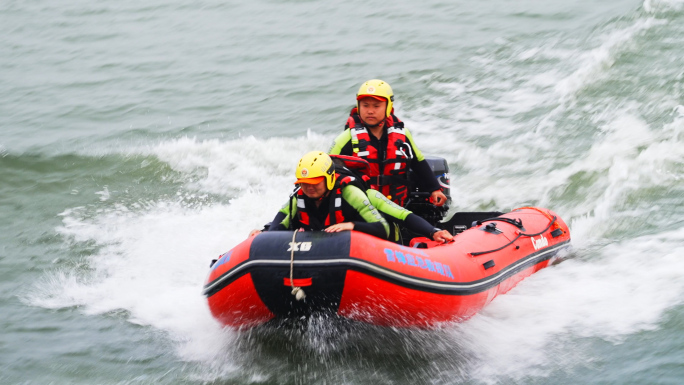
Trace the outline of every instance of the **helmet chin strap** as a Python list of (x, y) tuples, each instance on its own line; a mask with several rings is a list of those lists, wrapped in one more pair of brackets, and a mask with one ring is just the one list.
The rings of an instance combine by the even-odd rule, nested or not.
[(328, 196), (329, 196), (332, 190), (327, 190), (321, 197), (317, 198), (313, 198), (306, 196), (310, 199), (315, 202), (320, 202)]
[(374, 129), (379, 127), (383, 127), (385, 122), (385, 119), (382, 119), (380, 122), (374, 125), (371, 125), (364, 121), (363, 122), (366, 127), (367, 128)]
[(321, 201), (329, 195), (330, 195), (330, 194), (332, 190), (327, 190), (325, 194), (323, 194), (319, 199), (318, 197), (317, 201)]

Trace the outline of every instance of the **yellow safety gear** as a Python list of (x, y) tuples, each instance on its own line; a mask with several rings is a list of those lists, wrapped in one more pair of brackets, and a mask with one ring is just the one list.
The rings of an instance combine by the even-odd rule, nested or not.
[(335, 184), (336, 179), (335, 168), (331, 158), (328, 154), (320, 151), (313, 151), (304, 155), (300, 160), (296, 169), (295, 175), (297, 180), (294, 184), (303, 183), (318, 183), (324, 179), (325, 177), (327, 189), (332, 190)]
[(378, 79), (371, 79), (362, 84), (357, 93), (357, 108), (359, 108), (359, 100), (365, 97), (373, 97), (377, 99), (383, 99), (387, 102), (386, 111), (386, 117), (389, 117), (392, 111), (394, 98), (392, 89), (388, 83)]

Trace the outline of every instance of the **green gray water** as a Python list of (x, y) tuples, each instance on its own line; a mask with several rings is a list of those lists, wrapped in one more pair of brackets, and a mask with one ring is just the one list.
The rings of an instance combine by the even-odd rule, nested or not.
[[(415, 2), (280, 0), (245, 2), (36, 1), (0, 1), (0, 376), (1, 384), (556, 384), (561, 383), (678, 384), (684, 376), (684, 5), (680, 0), (615, 1)], [(242, 240), (250, 230), (270, 219), (289, 193), (295, 161), (306, 151), (327, 148), (342, 126), (360, 82), (378, 76), (395, 89), (397, 115), (406, 121), (423, 152), (447, 158), (451, 168), (453, 210), (508, 209), (532, 204), (554, 209), (571, 227), (574, 249), (568, 260), (537, 273), (466, 322), (431, 331), (398, 330), (312, 319), (306, 330), (260, 329), (245, 333), (221, 329), (211, 317), (201, 292), (210, 260)]]

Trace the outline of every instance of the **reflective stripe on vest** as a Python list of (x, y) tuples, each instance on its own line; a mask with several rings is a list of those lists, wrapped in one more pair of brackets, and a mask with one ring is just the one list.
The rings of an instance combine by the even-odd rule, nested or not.
[[(330, 200), (330, 206), (329, 211), (323, 224), (324, 228), (334, 224), (346, 222), (342, 209), (342, 188), (354, 180), (351, 178), (340, 178), (338, 173), (336, 184), (331, 193)], [(314, 229), (312, 223), (311, 216), (307, 209), (307, 205), (303, 191), (300, 189), (297, 193), (297, 205), (298, 209), (296, 215), (297, 219), (305, 230), (323, 230), (321, 229)], [(310, 204), (314, 204), (310, 199)], [(332, 217), (330, 213), (334, 213)]]

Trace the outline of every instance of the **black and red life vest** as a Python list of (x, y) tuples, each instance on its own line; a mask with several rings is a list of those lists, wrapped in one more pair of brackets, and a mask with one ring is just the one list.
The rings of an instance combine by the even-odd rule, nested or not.
[(329, 210), (323, 224), (316, 217), (310, 214), (318, 209), (312, 199), (305, 199), (306, 197), (302, 190), (298, 189), (296, 193), (297, 207), (296, 219), (304, 230), (310, 231), (315, 230), (321, 230), (333, 224), (342, 223), (346, 221), (342, 208), (342, 189), (349, 184), (356, 184), (355, 176), (341, 176), (338, 172), (335, 185), (331, 191), (329, 197)]
[(391, 200), (403, 207), (407, 197), (409, 184), (408, 175), (409, 162), (413, 157), (412, 149), (407, 140), (404, 129), (404, 124), (392, 113), (385, 121), (385, 127), (387, 131), (387, 149), (378, 149), (372, 145), (370, 134), (359, 116), (356, 107), (351, 112), (346, 125), (350, 130), (353, 155), (366, 160), (370, 165), (370, 187), (380, 191)]

